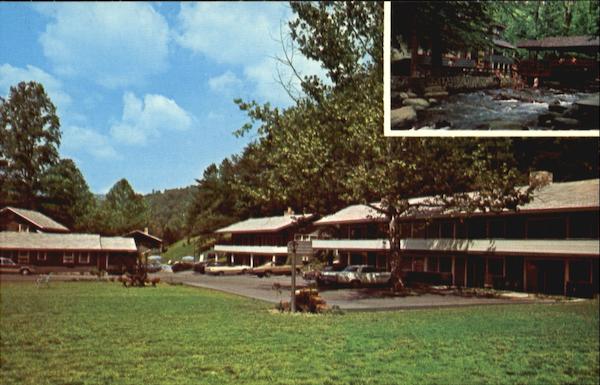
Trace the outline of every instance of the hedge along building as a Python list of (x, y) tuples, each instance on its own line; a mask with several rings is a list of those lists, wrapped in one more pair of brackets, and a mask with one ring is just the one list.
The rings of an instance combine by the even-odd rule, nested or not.
[(215, 233), (223, 236), (214, 247), (214, 251), (221, 255), (228, 256), (232, 264), (244, 264), (254, 267), (269, 261), (279, 264), (285, 263), (288, 253), (287, 244), (294, 239), (295, 234), (299, 232), (306, 232), (307, 227), (310, 227), (310, 222), (313, 217), (312, 214), (295, 215), (289, 210), (282, 216), (252, 218), (218, 229)]
[(119, 237), (106, 237), (95, 234), (67, 234), (22, 232), (2, 231), (0, 235), (0, 255), (11, 259), (17, 263), (36, 267), (35, 271), (39, 273), (72, 271), (77, 272), (86, 272), (94, 270), (102, 270), (112, 272), (120, 272), (133, 269), (137, 261), (138, 251), (133, 238)]
[[(530, 203), (520, 206), (517, 211), (505, 211), (501, 213), (475, 213), (470, 215), (453, 216), (442, 213), (429, 213), (428, 217), (416, 214), (405, 215), (401, 224), (403, 269), (407, 272), (428, 272), (449, 275), (452, 285), (478, 287), (488, 286), (522, 291), (574, 295), (590, 295), (598, 292), (598, 272), (599, 248), (598, 223), (599, 216), (598, 179), (558, 183), (552, 183), (550, 173), (548, 183), (535, 192)], [(366, 263), (389, 267), (389, 243), (385, 236), (377, 237), (385, 233), (383, 225), (387, 226), (385, 219), (373, 209), (364, 205), (355, 205), (315, 222), (320, 228), (337, 228), (340, 238), (313, 240), (313, 249), (335, 252), (343, 263)], [(410, 203), (415, 203), (425, 198), (416, 198)], [(369, 227), (380, 230), (369, 232)]]

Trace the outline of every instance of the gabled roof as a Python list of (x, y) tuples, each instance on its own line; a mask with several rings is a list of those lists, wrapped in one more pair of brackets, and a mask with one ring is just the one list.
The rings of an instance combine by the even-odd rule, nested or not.
[(600, 37), (596, 36), (560, 36), (556, 37), (548, 37), (537, 40), (527, 40), (518, 42), (516, 46), (520, 48), (539, 49), (557, 49), (580, 48), (591, 48), (600, 46)]
[[(598, 209), (600, 206), (599, 200), (600, 178), (580, 181), (551, 183), (541, 188), (533, 193), (532, 200), (528, 203), (518, 207), (519, 212), (538, 211), (556, 211), (582, 209)], [(355, 205), (349, 206), (333, 214), (326, 216), (315, 222), (315, 225), (326, 225), (350, 223), (359, 223), (385, 221), (385, 216), (367, 205)], [(409, 204), (414, 205), (425, 202), (433, 197), (409, 198)], [(439, 215), (444, 214), (434, 208), (428, 208), (430, 215)], [(415, 216), (409, 211), (405, 217)], [(372, 205), (378, 207), (379, 202)]]
[(314, 214), (304, 214), (300, 215), (289, 215), (258, 218), (252, 218), (239, 222), (233, 224), (215, 231), (217, 233), (247, 233), (270, 232), (276, 232), (288, 227), (295, 225), (299, 219), (303, 219), (307, 220), (312, 218)]
[(519, 207), (519, 211), (544, 210), (556, 210), (590, 208), (599, 208), (600, 179), (592, 179), (587, 180), (567, 182), (551, 183), (541, 188), (534, 193), (532, 201), (524, 205)]
[(162, 239), (159, 238), (155, 236), (149, 234), (143, 231), (139, 230), (134, 230), (124, 235), (125, 237), (129, 237), (140, 236), (148, 238), (157, 242), (161, 243), (163, 242)]
[(512, 49), (516, 49), (516, 47), (510, 43), (504, 40), (494, 38), (493, 41), (494, 44), (500, 47), (505, 48)]
[(0, 249), (50, 250), (73, 250), (96, 251), (113, 251), (136, 252), (137, 248), (133, 238), (115, 237), (103, 237), (97, 234), (80, 234), (42, 233), (20, 232), (0, 232)]
[[(358, 204), (349, 206), (333, 214), (326, 216), (315, 222), (315, 225), (327, 225), (349, 223), (374, 222), (386, 220), (385, 215), (366, 205), (362, 204)], [(380, 203), (373, 203), (372, 205), (376, 207), (380, 207)]]
[(69, 232), (68, 228), (43, 214), (37, 211), (23, 209), (19, 208), (10, 207), (6, 207), (0, 210), (0, 214), (6, 212), (11, 212), (27, 221), (43, 230), (58, 231), (65, 232)]

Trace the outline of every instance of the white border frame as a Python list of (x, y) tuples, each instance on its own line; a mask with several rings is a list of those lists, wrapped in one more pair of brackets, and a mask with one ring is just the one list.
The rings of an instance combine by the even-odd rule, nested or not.
[(384, 116), (384, 136), (391, 137), (600, 137), (600, 128), (595, 130), (545, 130), (525, 131), (503, 130), (492, 131), (486, 130), (420, 130), (416, 131), (412, 130), (391, 130), (391, 64), (390, 60), (391, 48), (391, 1), (384, 1), (384, 21), (383, 52), (384, 56), (383, 65), (383, 78)]

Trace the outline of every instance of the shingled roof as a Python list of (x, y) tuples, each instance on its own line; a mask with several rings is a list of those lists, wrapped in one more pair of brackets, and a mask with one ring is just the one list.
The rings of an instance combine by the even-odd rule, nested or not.
[[(552, 183), (541, 188), (533, 193), (532, 200), (528, 203), (518, 207), (520, 212), (537, 211), (552, 211), (596, 208), (600, 207), (599, 200), (600, 178), (580, 181)], [(385, 216), (367, 205), (355, 205), (349, 206), (333, 214), (326, 216), (315, 222), (315, 225), (325, 225), (353, 223), (385, 221)], [(409, 198), (409, 204), (415, 204), (422, 203), (432, 197)], [(437, 215), (441, 214), (438, 210), (432, 209), (429, 215)], [(379, 206), (379, 203), (375, 203), (374, 206)]]
[(0, 249), (52, 250), (68, 250), (91, 251), (113, 251), (136, 252), (137, 249), (133, 238), (117, 237), (103, 237), (97, 234), (73, 234), (20, 232), (0, 232)]
[(580, 48), (587, 48), (600, 47), (600, 37), (596, 36), (561, 36), (557, 37), (548, 37), (537, 40), (528, 40), (517, 42), (517, 48), (542, 49), (557, 49)]
[(37, 211), (23, 209), (19, 208), (10, 207), (6, 207), (0, 210), (0, 214), (6, 212), (11, 212), (43, 230), (66, 232), (70, 232), (68, 228), (43, 214)]
[(239, 222), (233, 224), (215, 231), (217, 233), (246, 233), (269, 232), (276, 232), (293, 225), (300, 219), (309, 219), (313, 217), (313, 214), (303, 214), (301, 215), (289, 215), (270, 217), (256, 218), (252, 218)]

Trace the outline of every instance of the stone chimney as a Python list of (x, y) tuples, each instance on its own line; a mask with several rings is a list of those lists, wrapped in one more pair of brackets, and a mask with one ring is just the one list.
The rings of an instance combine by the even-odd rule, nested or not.
[(294, 210), (290, 207), (289, 206), (285, 212), (284, 211), (284, 216), (290, 216), (294, 215)]
[(546, 171), (530, 171), (529, 178), (529, 185), (533, 187), (542, 187), (551, 184), (553, 181), (553, 173)]
[(147, 234), (148, 234), (148, 227), (145, 227), (144, 229), (144, 233)]

